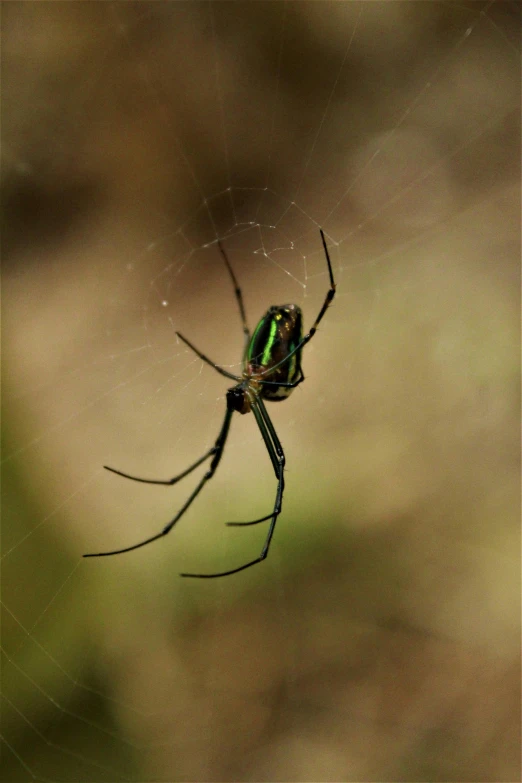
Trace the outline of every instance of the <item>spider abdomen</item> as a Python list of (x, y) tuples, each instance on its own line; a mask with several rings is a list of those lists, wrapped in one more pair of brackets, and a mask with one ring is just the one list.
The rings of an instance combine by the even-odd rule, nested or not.
[(264, 399), (273, 401), (285, 399), (292, 391), (290, 384), (294, 384), (301, 375), (301, 350), (298, 351), (285, 362), (286, 357), (297, 347), (302, 339), (302, 311), (297, 305), (289, 304), (280, 306), (272, 306), (261, 319), (255, 329), (247, 349), (245, 370), (249, 376), (254, 377), (259, 374), (263, 383), (259, 394)]

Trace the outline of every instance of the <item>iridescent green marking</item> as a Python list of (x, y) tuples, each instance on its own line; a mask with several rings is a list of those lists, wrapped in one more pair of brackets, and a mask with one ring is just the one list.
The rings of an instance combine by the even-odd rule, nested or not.
[(270, 333), (264, 350), (262, 355), (261, 364), (265, 367), (269, 364), (277, 330), (277, 325), (276, 318), (273, 318), (270, 325)]
[[(276, 340), (278, 329), (278, 317), (266, 314), (259, 322), (253, 334), (248, 347), (247, 358), (248, 362), (254, 362), (257, 366), (266, 367), (270, 364), (272, 357), (272, 353)], [(268, 330), (268, 334), (266, 338), (260, 334)]]
[(253, 334), (250, 340), (247, 353), (247, 357), (248, 361), (252, 361), (253, 357), (253, 351), (256, 340), (261, 329), (264, 325), (266, 321), (266, 318), (262, 318), (255, 329)]

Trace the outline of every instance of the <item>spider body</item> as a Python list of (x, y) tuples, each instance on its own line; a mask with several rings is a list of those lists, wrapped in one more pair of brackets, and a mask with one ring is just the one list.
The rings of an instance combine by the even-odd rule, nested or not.
[[(302, 339), (302, 311), (296, 304), (271, 307), (259, 322), (247, 347), (243, 374), (246, 379), (252, 379), (253, 384), (257, 378), (263, 382), (259, 387), (259, 394), (264, 400), (276, 401), (286, 399), (295, 387), (296, 383), (304, 379), (301, 370), (301, 349), (295, 350)], [(285, 358), (293, 351), (295, 351), (287, 362)]]
[(246, 569), (264, 560), (267, 556), (278, 516), (281, 512), (284, 483), (285, 455), (277, 434), (266, 409), (264, 401), (280, 401), (286, 399), (295, 387), (305, 380), (301, 365), (302, 350), (315, 334), (318, 326), (335, 295), (336, 288), (324, 232), (320, 230), (328, 271), (330, 286), (316, 320), (307, 334), (303, 336), (303, 321), (301, 309), (295, 303), (270, 307), (260, 320), (251, 336), (247, 323), (241, 290), (221, 242), (217, 243), (233, 284), (242, 322), (245, 339), (242, 376), (238, 377), (213, 362), (177, 331), (177, 336), (202, 360), (222, 375), (237, 382), (226, 394), (226, 410), (221, 429), (213, 446), (186, 470), (170, 479), (163, 480), (140, 478), (106, 466), (107, 470), (134, 481), (165, 486), (172, 486), (191, 473), (205, 461), (211, 458), (209, 467), (188, 499), (170, 522), (158, 533), (143, 541), (123, 549), (83, 555), (85, 557), (111, 556), (138, 549), (168, 534), (214, 474), (223, 454), (233, 413), (253, 413), (273, 467), (277, 482), (275, 501), (271, 512), (261, 518), (246, 522), (228, 522), (228, 526), (250, 526), (270, 520), (268, 532), (260, 555), (248, 563), (224, 572), (208, 574), (182, 573), (183, 577), (208, 578), (226, 576)]

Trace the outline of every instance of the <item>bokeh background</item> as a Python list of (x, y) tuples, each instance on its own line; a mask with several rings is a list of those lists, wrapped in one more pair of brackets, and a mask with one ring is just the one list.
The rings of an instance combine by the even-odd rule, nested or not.
[[(516, 2), (83, 3), (11, 2), (2, 5), (3, 510), (2, 575), (2, 780), (520, 781), (520, 20)], [(271, 303), (297, 302), (310, 325), (328, 288), (318, 226), (326, 231), (339, 290), (304, 358), (305, 381), (284, 404), (269, 408), (287, 454), (285, 501), (268, 561), (239, 575), (209, 582), (179, 579), (179, 571), (224, 571), (252, 558), (262, 547), (264, 528), (226, 529), (223, 522), (268, 514), (276, 486), (253, 416), (235, 417), (227, 451), (216, 476), (173, 532), (163, 541), (122, 557), (84, 560), (81, 554), (129, 545), (160, 530), (190, 493), (197, 476), (174, 488), (146, 487), (105, 472), (104, 464), (154, 479), (177, 474), (212, 445), (222, 421), (227, 383), (175, 340), (178, 329), (216, 361), (238, 372), (243, 336), (231, 286), (215, 243), (221, 237), (240, 280), (251, 327)]]

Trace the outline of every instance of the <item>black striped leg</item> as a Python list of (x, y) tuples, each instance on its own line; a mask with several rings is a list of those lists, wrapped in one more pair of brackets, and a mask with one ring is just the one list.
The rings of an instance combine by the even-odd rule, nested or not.
[(187, 469), (176, 476), (169, 479), (163, 480), (148, 479), (134, 476), (108, 466), (102, 466), (107, 470), (125, 478), (138, 482), (149, 484), (168, 486), (172, 486), (188, 475), (213, 454), (216, 453), (217, 448), (215, 445), (192, 465)]
[[(330, 286), (320, 311), (313, 325), (307, 334), (302, 339), (296, 347), (291, 351), (277, 364), (265, 371), (265, 374), (270, 374), (279, 367), (286, 363), (312, 339), (316, 332), (318, 326), (335, 296), (336, 290), (336, 285), (334, 280), (330, 257), (323, 231), (320, 229), (321, 236), (327, 262), (330, 282)], [(263, 384), (262, 378), (262, 374), (259, 379)]]
[(293, 389), (303, 382), (305, 378), (304, 374), (301, 368), (300, 372), (300, 376), (297, 381), (290, 383), (281, 382), (275, 381), (268, 381), (258, 380), (259, 384), (263, 386), (274, 386)]
[(105, 552), (86, 554), (82, 556), (87, 557), (95, 557), (116, 555), (134, 550), (145, 546), (162, 537), (167, 535), (187, 510), (199, 494), (205, 485), (213, 476), (218, 466), (221, 459), (229, 431), (233, 411), (227, 409), (225, 415), (221, 429), (214, 446), (207, 454), (195, 463), (187, 470), (174, 479), (166, 482), (158, 481), (151, 481), (139, 479), (120, 473), (120, 475), (148, 483), (171, 484), (187, 475), (211, 455), (213, 456), (209, 469), (204, 475), (188, 499), (172, 520), (165, 526), (161, 532), (149, 538), (134, 545), (121, 549)]
[(235, 296), (239, 307), (245, 340), (245, 346), (244, 352), (245, 354), (250, 340), (250, 331), (248, 327), (241, 288), (240, 288), (236, 277), (224, 248), (219, 239), (217, 243), (222, 256), (226, 265), (234, 287)]
[(177, 337), (183, 341), (201, 360), (205, 362), (212, 367), (218, 372), (222, 375), (238, 382), (242, 380), (240, 377), (230, 373), (216, 364), (205, 355), (196, 348), (190, 341), (178, 332), (176, 332)]
[(278, 481), (274, 506), (271, 514), (261, 519), (245, 523), (227, 523), (232, 526), (250, 525), (270, 519), (271, 523), (260, 556), (239, 567), (219, 573), (207, 574), (181, 573), (181, 576), (195, 578), (217, 578), (240, 572), (264, 560), (267, 556), (276, 525), (277, 518), (281, 512), (284, 487), (284, 475), (285, 457), (283, 449), (261, 398), (257, 397), (251, 406), (274, 468), (275, 474)]

